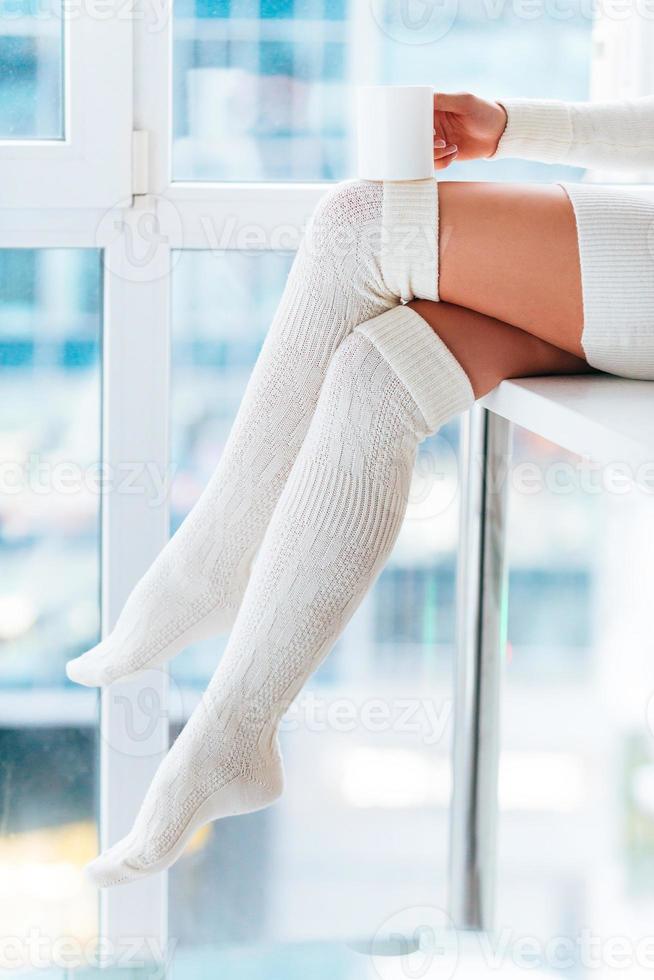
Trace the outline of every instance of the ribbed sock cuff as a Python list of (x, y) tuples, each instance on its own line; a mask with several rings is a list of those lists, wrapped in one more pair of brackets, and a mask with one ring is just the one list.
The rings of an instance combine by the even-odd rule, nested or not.
[(469, 408), (475, 399), (469, 379), (460, 364), (436, 333), (412, 307), (398, 306), (358, 325), (356, 331), (363, 333), (391, 366), (414, 399), (424, 417), (429, 431), (433, 433), (448, 419)]
[(381, 240), (381, 269), (384, 280), (391, 291), (406, 302), (416, 297), (438, 301), (438, 185), (434, 178), (422, 180), (408, 181), (386, 181), (383, 185), (383, 194)]

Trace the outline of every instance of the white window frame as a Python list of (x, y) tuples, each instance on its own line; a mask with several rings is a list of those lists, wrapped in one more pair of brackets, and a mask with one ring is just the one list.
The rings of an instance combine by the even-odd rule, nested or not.
[[(161, 13), (154, 31), (140, 1), (108, 0), (103, 7), (114, 15), (97, 20), (86, 14), (66, 24), (68, 127), (65, 141), (0, 141), (0, 248), (70, 247), (103, 249), (105, 257), (103, 339), (103, 460), (113, 471), (123, 463), (145, 461), (165, 472), (169, 463), (169, 419), (170, 282), (176, 249), (245, 248), (248, 230), (254, 225), (262, 233), (266, 248), (294, 248), (308, 216), (325, 189), (324, 183), (193, 183), (171, 181), (172, 17), (169, 5)], [(105, 690), (101, 699), (100, 822), (102, 847), (111, 844), (128, 830), (157, 764), (168, 743), (167, 673), (162, 671)], [(125, 493), (107, 492), (102, 506), (102, 621), (105, 634), (116, 618), (129, 591), (168, 539), (168, 503), (153, 507), (147, 494)], [(100, 935), (118, 952), (127, 937), (141, 937), (144, 956), (167, 943), (167, 875), (156, 876), (100, 894)], [(136, 704), (146, 687), (162, 707), (147, 736), (132, 747), (125, 729), (124, 703)], [(157, 223), (157, 244), (145, 262), (134, 263), (134, 242), (139, 243), (143, 219)], [(351, 58), (351, 68), (369, 63), (365, 47), (359, 58)], [(137, 157), (132, 159), (134, 131), (147, 133), (147, 140), (137, 139)]]
[[(149, 31), (145, 22), (134, 24), (134, 130), (147, 133), (147, 163), (143, 165), (132, 207), (106, 217), (94, 242), (105, 249), (104, 460), (116, 465), (131, 459), (154, 461), (163, 471), (168, 463), (170, 300), (171, 273), (177, 249), (243, 248), (244, 237), (253, 226), (263, 233), (267, 248), (278, 247), (281, 233), (285, 250), (296, 247), (309, 214), (325, 190), (325, 183), (226, 184), (172, 182), (171, 169), (172, 18), (167, 17), (161, 31)], [(100, 807), (101, 839), (104, 846), (121, 837), (130, 827), (161, 754), (167, 749), (169, 720), (166, 670), (157, 676), (113, 686), (102, 698)], [(103, 622), (106, 628), (114, 621), (130, 589), (168, 538), (169, 507), (150, 508), (145, 497), (107, 495), (103, 516)], [(165, 949), (167, 941), (167, 878), (165, 874), (100, 894), (100, 932), (112, 948), (120, 949), (126, 935), (145, 937), (144, 954), (151, 948)], [(147, 744), (139, 743), (137, 755), (131, 754), (126, 740), (121, 698), (137, 704), (143, 687), (154, 689), (162, 708), (158, 723), (152, 726)], [(139, 223), (145, 216), (157, 222), (159, 243), (146, 266), (133, 267), (129, 261), (135, 239), (139, 250)], [(124, 221), (125, 234), (114, 234)]]
[(64, 134), (62, 139), (0, 139), (0, 208), (108, 208), (126, 200), (131, 193), (131, 149), (133, 77), (132, 40), (133, 19), (123, 0), (61, 0), (62, 10), (60, 19), (53, 10), (46, 15), (63, 25), (63, 105)]

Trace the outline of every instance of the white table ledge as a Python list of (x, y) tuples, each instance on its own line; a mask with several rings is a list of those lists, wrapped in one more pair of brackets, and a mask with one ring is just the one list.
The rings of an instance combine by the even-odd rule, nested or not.
[[(592, 459), (601, 464), (628, 463), (636, 480), (639, 468), (654, 463), (654, 382), (628, 380), (604, 375), (594, 376), (550, 377), (504, 381), (481, 401), (484, 407), (514, 423), (572, 452)], [(654, 467), (649, 466), (647, 477), (650, 490), (654, 481)]]

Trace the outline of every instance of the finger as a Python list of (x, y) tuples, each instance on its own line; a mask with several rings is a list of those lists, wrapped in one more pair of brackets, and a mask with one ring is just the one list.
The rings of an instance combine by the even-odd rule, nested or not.
[(450, 166), (458, 157), (458, 152), (455, 152), (443, 158), (434, 161), (434, 168), (437, 170), (443, 170)]
[(434, 160), (439, 160), (444, 159), (458, 152), (458, 146), (454, 144), (450, 144), (445, 146), (444, 148), (438, 148), (434, 144)]

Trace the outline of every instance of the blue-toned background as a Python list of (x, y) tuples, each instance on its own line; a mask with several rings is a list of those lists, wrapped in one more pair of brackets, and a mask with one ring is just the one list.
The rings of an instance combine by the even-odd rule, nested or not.
[[(291, 960), (282, 951), (248, 965), (231, 953), (229, 976), (281, 978), (307, 967), (306, 944), (364, 938), (401, 907), (446, 903), (447, 821), (458, 506), (456, 421), (422, 447), (408, 519), (389, 566), (315, 680), (284, 733), (289, 790), (273, 810), (208, 828), (199, 834), (170, 876), (170, 928), (179, 948), (179, 976), (206, 976), (216, 948), (289, 943), (298, 947)], [(83, 882), (79, 868), (94, 853), (95, 695), (66, 683), (63, 662), (95, 642), (99, 628), (99, 499), (92, 474), (100, 456), (101, 256), (96, 250), (0, 249), (0, 665), (0, 879), (12, 880), (11, 892), (0, 889), (0, 933), (17, 934), (29, 923), (48, 935), (92, 936), (96, 927), (95, 896)], [(602, 638), (630, 644), (607, 613), (621, 586), (607, 571), (616, 541), (603, 542), (606, 502), (577, 485), (562, 493), (547, 475), (564, 454), (518, 432), (515, 462), (534, 465), (543, 482), (537, 493), (512, 492), (508, 677), (505, 712), (500, 922), (518, 935), (575, 936), (589, 920), (601, 934), (647, 921), (654, 903), (649, 870), (654, 852), (649, 745), (642, 720), (629, 707), (629, 681)], [(592, 24), (580, 6), (569, 5), (570, 17), (521, 16), (518, 5), (480, 0), (417, 6), (431, 14), (423, 28), (404, 22), (394, 4), (348, 0), (178, 0), (174, 14), (174, 176), (179, 180), (264, 181), (333, 180), (352, 175), (353, 84), (370, 82), (418, 83), (494, 97), (526, 95), (582, 99), (588, 96)], [(182, 521), (215, 465), (288, 271), (290, 254), (184, 252), (173, 274), (172, 459), (176, 472), (171, 501), (173, 530)], [(5, 0), (0, 8), (0, 139), (63, 137), (62, 35), (56, 9), (39, 18), (37, 1)], [(221, 639), (182, 654), (173, 669), (173, 687), (188, 710), (220, 657)], [(447, 178), (543, 180), (577, 176), (574, 171), (512, 161), (480, 162), (453, 167)], [(365, 725), (365, 711), (373, 700), (387, 705), (392, 720), (381, 733)], [(319, 975), (337, 976), (337, 966), (321, 946)], [(398, 722), (406, 701), (414, 705), (412, 728)], [(565, 976), (586, 977), (580, 954)]]

